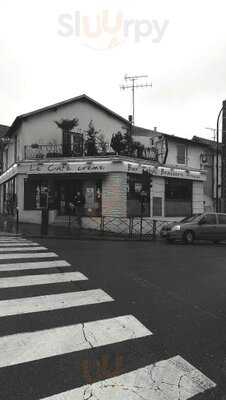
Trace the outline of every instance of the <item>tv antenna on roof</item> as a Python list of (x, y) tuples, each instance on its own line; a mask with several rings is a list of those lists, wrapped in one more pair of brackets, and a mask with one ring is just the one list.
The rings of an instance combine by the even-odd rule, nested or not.
[(214, 128), (209, 127), (205, 127), (205, 129), (211, 131), (213, 135), (213, 140), (216, 141), (216, 129)]
[(135, 89), (140, 88), (152, 87), (152, 85), (151, 83), (147, 83), (143, 84), (136, 83), (139, 79), (148, 78), (148, 75), (135, 75), (131, 76), (125, 75), (125, 77), (124, 78), (127, 83), (128, 81), (131, 83), (121, 85), (120, 87), (122, 90), (131, 89), (132, 89), (132, 124), (135, 125)]

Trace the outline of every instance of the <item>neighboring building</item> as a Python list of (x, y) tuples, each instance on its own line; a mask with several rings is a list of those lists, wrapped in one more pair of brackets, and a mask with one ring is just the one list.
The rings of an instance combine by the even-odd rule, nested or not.
[[(4, 148), (3, 173), (0, 177), (0, 186), (1, 212), (11, 212), (17, 205), (21, 221), (40, 222), (40, 208), (47, 205), (50, 210), (50, 221), (53, 222), (59, 215), (71, 213), (74, 198), (80, 191), (84, 199), (82, 214), (86, 216), (94, 216), (108, 215), (125, 217), (142, 215), (161, 218), (172, 217), (179, 217), (204, 211), (204, 189), (206, 174), (200, 162), (200, 156), (205, 146), (188, 140), (137, 127), (132, 128), (127, 120), (85, 95), (84, 95), (17, 117), (8, 132), (9, 142)], [(132, 132), (134, 140), (144, 144), (133, 152), (133, 156), (123, 155), (115, 155), (110, 145), (112, 134), (124, 129)], [(90, 127), (99, 132), (99, 145), (98, 154), (90, 154), (84, 143), (87, 139), (87, 132)], [(150, 191), (150, 179), (152, 175), (152, 187)]]
[(159, 132), (155, 129), (152, 130), (135, 131), (135, 136), (146, 146), (153, 146), (158, 148), (159, 160), (162, 165), (162, 175), (153, 179), (152, 201), (153, 207), (153, 216), (160, 214), (156, 209), (158, 204), (162, 203), (162, 214), (166, 217), (184, 216), (196, 213), (214, 209), (212, 188), (208, 193), (206, 190), (206, 183), (209, 179), (206, 169), (206, 163), (204, 156), (209, 147), (207, 145), (194, 140), (191, 140), (180, 137)]
[[(207, 177), (206, 181), (204, 185), (204, 193), (205, 211), (212, 211), (216, 210), (216, 182), (217, 160), (217, 145), (216, 141), (210, 140), (196, 136), (193, 136), (192, 141), (202, 146), (203, 146), (203, 151), (200, 156), (200, 162), (201, 168), (205, 169), (206, 173), (207, 173)], [(219, 211), (223, 211), (222, 202), (222, 143), (219, 143), (218, 148), (218, 202), (219, 200), (218, 209)]]
[(0, 173), (4, 172), (3, 171), (3, 149), (5, 140), (4, 140), (6, 136), (9, 129), (9, 126), (4, 125), (0, 124)]

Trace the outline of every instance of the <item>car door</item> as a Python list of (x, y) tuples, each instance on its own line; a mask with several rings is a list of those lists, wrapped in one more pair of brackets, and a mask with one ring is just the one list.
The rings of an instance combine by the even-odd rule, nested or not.
[(226, 214), (218, 214), (218, 219), (217, 232), (218, 240), (226, 240)]
[(208, 240), (216, 240), (218, 239), (217, 234), (217, 223), (216, 214), (205, 214), (205, 216), (200, 220), (200, 224), (198, 229), (198, 233), (199, 239)]

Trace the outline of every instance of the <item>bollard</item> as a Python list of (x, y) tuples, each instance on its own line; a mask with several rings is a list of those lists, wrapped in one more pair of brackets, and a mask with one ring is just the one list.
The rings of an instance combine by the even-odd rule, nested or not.
[(41, 216), (41, 235), (47, 235), (48, 233), (49, 214), (49, 211), (47, 207), (43, 207), (42, 209)]
[(19, 209), (20, 208), (16, 207), (16, 234), (18, 234), (19, 230)]
[(158, 221), (154, 220), (153, 220), (153, 238), (155, 241), (156, 237), (157, 228), (156, 223)]

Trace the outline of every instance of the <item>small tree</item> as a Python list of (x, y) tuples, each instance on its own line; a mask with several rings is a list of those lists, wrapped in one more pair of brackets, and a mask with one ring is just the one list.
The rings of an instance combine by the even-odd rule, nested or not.
[(98, 154), (98, 131), (96, 131), (92, 120), (89, 122), (88, 129), (85, 144), (85, 151), (87, 156), (94, 156)]
[(63, 131), (70, 131), (74, 128), (79, 125), (79, 120), (78, 118), (74, 118), (72, 119), (62, 119), (59, 121), (55, 121), (56, 125)]
[(102, 132), (101, 135), (100, 133), (97, 139), (98, 143), (98, 147), (101, 153), (106, 154), (107, 152), (107, 144), (105, 140), (105, 138), (103, 134)]
[(112, 148), (115, 152), (117, 155), (122, 154), (122, 153), (125, 149), (125, 142), (122, 134), (119, 130), (117, 133), (113, 134), (111, 140), (111, 144), (110, 144)]
[(134, 148), (134, 143), (130, 128), (122, 128), (125, 129), (125, 132), (123, 136), (124, 146), (124, 152), (122, 152), (126, 155), (132, 155)]
[(135, 142), (133, 142), (133, 152), (136, 151), (136, 156), (139, 158), (143, 158), (144, 154), (143, 155), (145, 148), (146, 147), (139, 142), (137, 141)]

